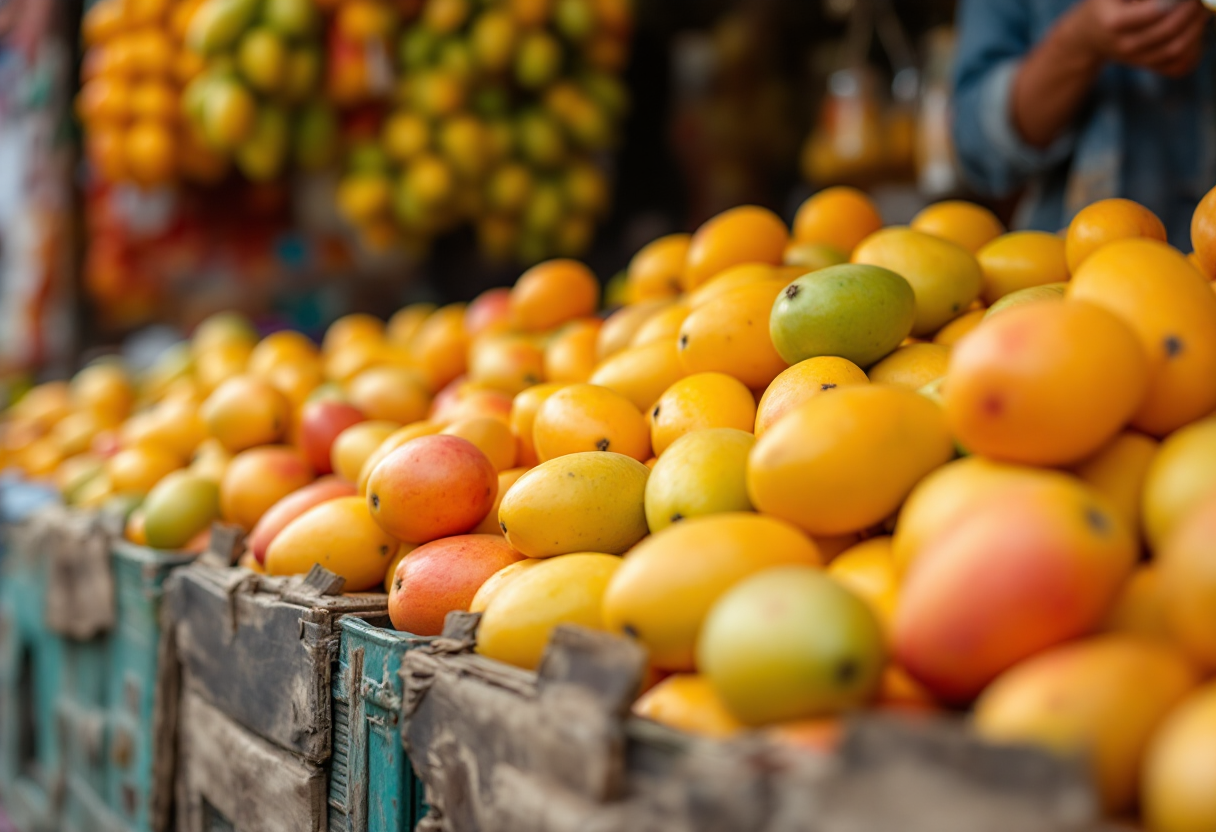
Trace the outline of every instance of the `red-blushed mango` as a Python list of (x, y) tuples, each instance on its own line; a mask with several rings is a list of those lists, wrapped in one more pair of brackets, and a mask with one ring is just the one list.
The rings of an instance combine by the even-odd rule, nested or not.
[(751, 205), (745, 205), (726, 210), (704, 222), (693, 234), (687, 254), (681, 285), (685, 291), (691, 291), (728, 267), (745, 263), (781, 264), (784, 252), (789, 240), (789, 233), (785, 225), (777, 215), (764, 208)]
[(739, 381), (723, 373), (707, 372), (687, 376), (670, 385), (655, 402), (648, 415), (650, 426), (652, 450), (659, 456), (677, 439), (692, 432), (713, 428), (730, 428), (750, 432), (756, 421), (756, 405), (752, 392)]
[(868, 384), (869, 380), (864, 371), (850, 360), (833, 356), (820, 356), (802, 361), (786, 369), (773, 380), (765, 390), (758, 404), (754, 432), (759, 438), (782, 416), (798, 405), (817, 395), (846, 386)]
[(1163, 223), (1152, 211), (1129, 199), (1113, 198), (1091, 203), (1075, 215), (1069, 225), (1065, 238), (1067, 264), (1071, 273), (1075, 275), (1086, 260), (1093, 254), (1115, 242), (1128, 239), (1143, 238), (1163, 242), (1167, 240), (1167, 233)]
[(632, 258), (627, 269), (627, 290), (629, 303), (634, 303), (645, 300), (662, 299), (679, 295), (681, 291), (681, 279), (688, 250), (691, 243), (691, 235), (684, 233), (676, 233), (657, 238), (640, 249)]
[(506, 567), (523, 559), (501, 536), (470, 534), (439, 539), (416, 548), (403, 558), (397, 567), (387, 607), (395, 629), (417, 635), (438, 635), (442, 633), (445, 616), (452, 611), (468, 611), (471, 603), (481, 586), (496, 573)]
[(675, 440), (653, 467), (646, 484), (645, 497), (646, 520), (651, 532), (657, 532), (673, 524), (692, 517), (729, 512), (745, 512), (753, 509), (746, 487), (746, 470), (748, 455), (756, 440), (750, 433), (735, 428), (723, 427), (692, 431)]
[(422, 376), (416, 371), (405, 367), (377, 366), (362, 371), (351, 380), (346, 389), (350, 403), (369, 419), (395, 422), (402, 425), (425, 419), (432, 400)]
[(533, 443), (538, 459), (542, 462), (567, 454), (594, 451), (606, 451), (623, 454), (643, 462), (651, 456), (649, 433), (645, 418), (634, 404), (620, 394), (607, 388), (589, 384), (577, 384), (564, 387), (546, 398), (537, 410), (533, 425)]
[(667, 340), (654, 342), (640, 347), (630, 347), (617, 352), (599, 364), (589, 379), (590, 383), (616, 391), (629, 400), (641, 411), (647, 411), (667, 389), (687, 374), (680, 360), (675, 337)]
[(1132, 431), (1124, 431), (1093, 455), (1072, 466), (1072, 471), (1080, 478), (1108, 498), (1118, 510), (1136, 539), (1140, 539), (1140, 516), (1144, 486), (1149, 468), (1160, 444), (1151, 437)]
[(484, 610), (478, 630), (477, 651), (487, 657), (530, 670), (538, 666), (555, 626), (572, 624), (598, 630), (606, 629), (602, 611), (605, 588), (621, 565), (621, 559), (613, 555), (598, 553), (572, 553), (543, 561), (517, 575), (497, 592)]
[(251, 552), (258, 563), (264, 563), (267, 550), (274, 539), (292, 520), (319, 504), (341, 497), (355, 496), (356, 492), (353, 485), (335, 477), (324, 477), (285, 496), (272, 505), (262, 516), (249, 534), (248, 543)]
[(395, 422), (383, 421), (363, 421), (355, 424), (345, 429), (335, 438), (331, 447), (331, 471), (345, 481), (355, 483), (363, 466), (367, 460), (401, 425)]
[(489, 459), (468, 440), (455, 436), (432, 435), (413, 439), (385, 456), (370, 474), (367, 487), (367, 501), (372, 516), (387, 532), (403, 542), (421, 544), (443, 537), (467, 533), (485, 517), (494, 503), (497, 491), (497, 473)]
[(379, 446), (366, 459), (360, 470), (356, 485), (359, 494), (365, 494), (367, 483), (374, 468), (387, 455), (411, 440), (420, 437), (439, 433), (443, 426), (439, 423), (428, 421), (421, 421), (399, 428), (383, 440)]
[(646, 538), (629, 552), (604, 597), (604, 619), (608, 629), (635, 637), (650, 651), (651, 664), (666, 670), (685, 671), (695, 668), (695, 643), (704, 618), (720, 596), (745, 577), (770, 567), (792, 565), (819, 566), (820, 558), (814, 543), (795, 527), (779, 519), (748, 513), (725, 513), (684, 520)]
[(542, 563), (544, 559), (526, 558), (511, 563), (497, 571), (485, 581), (477, 591), (469, 605), (469, 612), (483, 612), (493, 598), (501, 590), (523, 572)]
[(979, 295), (983, 280), (979, 264), (972, 253), (949, 241), (908, 228), (890, 227), (871, 235), (858, 246), (851, 258), (852, 263), (879, 266), (890, 270), (903, 277), (911, 286), (915, 295), (915, 317), (911, 331), (913, 337), (928, 337), (965, 312)]
[(539, 264), (524, 272), (510, 291), (509, 302), (510, 321), (515, 328), (527, 332), (542, 332), (550, 330), (567, 321), (592, 315), (598, 306), (600, 289), (596, 276), (581, 262), (566, 259), (554, 259)]
[(289, 407), (287, 398), (268, 382), (252, 376), (233, 376), (219, 385), (203, 403), (199, 411), (209, 435), (220, 440), (229, 451), (236, 452), (252, 447), (274, 443), (284, 436), (289, 424)]
[(1203, 668), (1210, 671), (1216, 668), (1216, 492), (1208, 496), (1183, 518), (1165, 540), (1165, 544), (1156, 552), (1162, 598), (1168, 626), (1172, 635)]
[(468, 440), (485, 454), (498, 472), (515, 466), (518, 453), (518, 443), (515, 435), (509, 426), (499, 419), (483, 416), (455, 421), (446, 427), (440, 434), (458, 436)]
[(332, 446), (339, 435), (348, 428), (367, 419), (356, 407), (339, 401), (317, 400), (307, 403), (301, 411), (297, 443), (317, 473), (327, 474), (332, 472)]
[(944, 393), (944, 408), (952, 433), (966, 449), (995, 459), (1034, 465), (1068, 465), (1095, 453), (1123, 428), (1142, 403), (1148, 383), (1148, 368), (1144, 353), (1133, 333), (1115, 315), (1091, 303), (1029, 303), (993, 317), (953, 347)]
[(565, 455), (542, 463), (521, 476), (502, 499), (498, 514), (499, 525), (508, 542), (528, 557), (547, 557), (579, 551), (595, 551), (613, 554), (625, 552), (648, 533), (643, 500), (650, 471), (644, 464), (624, 455), (608, 452), (585, 452)]
[(893, 515), (918, 481), (953, 457), (953, 444), (940, 407), (914, 391), (896, 387), (870, 385), (844, 387), (831, 395), (814, 397), (785, 415), (760, 438), (751, 452), (748, 469), (748, 491), (758, 511), (785, 519), (815, 536), (833, 536), (865, 529)]
[(264, 446), (237, 453), (227, 465), (220, 483), (220, 497), (221, 515), (226, 521), (237, 524), (246, 530), (252, 530), (264, 514), (278, 501), (313, 481), (315, 474), (304, 455), (292, 446)]
[(517, 334), (500, 333), (483, 336), (474, 341), (469, 350), (468, 378), (472, 383), (513, 395), (544, 380), (544, 350), (532, 338)]
[(1158, 437), (1211, 413), (1216, 406), (1216, 297), (1210, 284), (1186, 260), (1181, 253), (1160, 241), (1132, 239), (1112, 243), (1087, 259), (1068, 286), (1067, 298), (1098, 304), (1120, 318), (1138, 338), (1149, 361), (1149, 385), (1142, 404), (1132, 419), (1132, 426)]
[(589, 379), (598, 363), (597, 341), (602, 325), (601, 320), (592, 318), (573, 321), (565, 325), (549, 339), (544, 348), (543, 365), (543, 374), (550, 382), (567, 383), (582, 383)]
[(773, 303), (785, 286), (780, 280), (771, 280), (738, 287), (718, 296), (691, 312), (680, 326), (678, 345), (681, 360), (687, 373), (722, 372), (735, 378), (751, 389), (762, 390), (788, 365), (777, 352), (769, 333), (769, 319)]
[(502, 329), (509, 325), (510, 311), (510, 289), (503, 287), (496, 287), (484, 291), (471, 301), (465, 311), (464, 320), (465, 329), (470, 337), (475, 338), (486, 331)]
[(306, 574), (315, 563), (346, 579), (344, 590), (350, 592), (368, 591), (377, 588), (383, 583), (386, 571), (399, 544), (372, 520), (365, 501), (356, 495), (333, 499), (316, 505), (291, 521), (275, 536), (266, 553), (264, 566), (269, 575)]
[(729, 711), (706, 677), (692, 673), (672, 674), (659, 682), (637, 699), (632, 707), (633, 714), (685, 733), (714, 738), (725, 738), (741, 732), (747, 727)]
[(1065, 254), (1065, 242), (1059, 235), (1038, 231), (1016, 231), (996, 238), (979, 250), (977, 256), (983, 274), (984, 282), (981, 296), (984, 304), (990, 306), (1003, 297), (1019, 290), (1047, 284), (1068, 282), (1070, 274)]
[(928, 543), (942, 533), (960, 524), (980, 505), (989, 499), (1020, 489), (1074, 488), (1078, 481), (1062, 472), (998, 463), (975, 455), (952, 461), (926, 476), (911, 492), (900, 510), (892, 541), (893, 563), (900, 574), (905, 574)]
[(696, 648), (697, 664), (732, 713), (750, 726), (832, 715), (866, 705), (876, 696), (887, 655), (881, 625), (866, 602), (816, 568), (804, 564), (770, 568), (741, 580), (717, 599), (703, 621)]
[(513, 399), (509, 419), (509, 426), (518, 439), (518, 463), (525, 467), (533, 467), (539, 462), (533, 438), (533, 429), (536, 415), (544, 401), (550, 396), (563, 388), (566, 384), (550, 382), (531, 387), (521, 392)]
[(1015, 664), (1047, 648), (1089, 632), (1101, 622), (1135, 563), (1137, 548), (1122, 520), (1105, 499), (1080, 483), (1068, 483), (990, 495), (958, 523), (927, 542), (906, 575), (895, 616), (892, 639), (896, 661), (943, 702), (964, 704), (974, 698), (990, 681)]
[(1154, 734), (1146, 753), (1140, 792), (1143, 817), (1150, 832), (1205, 832), (1216, 827), (1216, 790), (1211, 787), (1216, 774), (1216, 681), (1197, 689), (1169, 715)]
[(1116, 816), (1134, 807), (1145, 748), (1161, 720), (1199, 683), (1196, 671), (1177, 648), (1162, 642), (1124, 634), (1107, 634), (1052, 648), (1008, 670), (991, 684), (976, 703), (974, 725), (980, 736), (993, 741), (1039, 745), (1055, 753), (1085, 758), (1096, 781), (1105, 812)]

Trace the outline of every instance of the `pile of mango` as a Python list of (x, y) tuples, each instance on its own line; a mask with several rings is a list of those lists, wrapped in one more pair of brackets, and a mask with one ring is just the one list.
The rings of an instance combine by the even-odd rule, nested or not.
[[(595, 225), (607, 208), (608, 190), (601, 155), (612, 146), (627, 100), (618, 76), (624, 65), (632, 18), (627, 0), (489, 0), (427, 0), (418, 17), (402, 27), (395, 48), (398, 76), (391, 109), (350, 153), (339, 193), (340, 209), (370, 247), (398, 245), (422, 251), (433, 237), (464, 223), (474, 223), (481, 249), (493, 259), (534, 263), (550, 255), (575, 256), (588, 249)], [(357, 88), (358, 76), (345, 83)]]
[(296, 332), (259, 337), (239, 316), (212, 317), (144, 374), (103, 362), (29, 392), (0, 421), (0, 465), (56, 482), (68, 503), (126, 513), (128, 538), (154, 547), (199, 550), (217, 517), (248, 531), (247, 568), (294, 575), (320, 564), (345, 578), (348, 592), (386, 588), (393, 625), (419, 635), (437, 634), (451, 610), (481, 611), (478, 651), (524, 668), (536, 667), (553, 627), (568, 622), (618, 633), (647, 648), (652, 670), (634, 711), (680, 729), (720, 737), (751, 729), (819, 750), (834, 748), (842, 715), (861, 709), (966, 713), (975, 732), (994, 741), (1028, 743), (1088, 760), (1105, 811), (1155, 832), (1210, 832), (1216, 822), (1216, 286), (1216, 190), (1195, 212), (1193, 256), (1172, 248), (1151, 212), (1121, 199), (1085, 208), (1063, 233), (1007, 232), (987, 210), (955, 201), (930, 206), (907, 227), (886, 227), (864, 193), (839, 187), (816, 194), (799, 209), (792, 230), (767, 209), (744, 205), (645, 246), (628, 265), (625, 307), (600, 315), (597, 277), (575, 260), (549, 260), (465, 305), (405, 307), (388, 321), (356, 314), (333, 323), (319, 347)]

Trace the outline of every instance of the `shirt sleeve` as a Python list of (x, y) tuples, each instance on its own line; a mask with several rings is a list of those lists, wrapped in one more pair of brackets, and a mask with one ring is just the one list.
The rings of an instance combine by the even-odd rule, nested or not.
[(1011, 98), (1014, 81), (1023, 59), (1032, 47), (1030, 4), (1022, 0), (962, 0), (959, 13), (953, 120), (953, 137), (961, 168), (970, 185), (983, 194), (998, 197), (1012, 193), (1033, 177), (1059, 164), (1072, 152), (1074, 137), (1070, 130), (1045, 149), (1035, 148), (1024, 141), (1013, 122)]

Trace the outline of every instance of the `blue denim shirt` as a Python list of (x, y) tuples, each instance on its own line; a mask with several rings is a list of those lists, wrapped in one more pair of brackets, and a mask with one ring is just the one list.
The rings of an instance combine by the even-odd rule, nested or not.
[(1079, 209), (1098, 199), (1122, 196), (1146, 205), (1164, 221), (1171, 243), (1189, 252), (1189, 226), (1194, 206), (1216, 182), (1216, 52), (1209, 43), (1198, 71), (1178, 81), (1143, 70), (1111, 64), (1102, 71), (1089, 97), (1068, 131), (1044, 150), (1025, 143), (1012, 122), (1011, 90), (1021, 60), (1076, 0), (961, 0), (958, 21), (953, 137), (961, 166), (970, 185), (985, 196), (1003, 197), (1026, 185), (1027, 191), (1014, 225), (1054, 232), (1067, 224)]

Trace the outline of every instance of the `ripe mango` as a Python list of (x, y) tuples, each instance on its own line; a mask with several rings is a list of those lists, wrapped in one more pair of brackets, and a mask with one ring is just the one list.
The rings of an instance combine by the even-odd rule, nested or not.
[(741, 581), (715, 602), (705, 619), (697, 644), (697, 664), (731, 712), (745, 723), (759, 725), (780, 721), (830, 715), (866, 704), (876, 694), (886, 659), (883, 632), (874, 614), (863, 600), (816, 568), (806, 565), (771, 568)]
[(217, 54), (234, 45), (242, 34), (254, 21), (261, 6), (261, 0), (207, 0), (198, 9), (191, 20), (186, 36), (187, 43), (191, 49), (204, 55)]
[(748, 490), (754, 505), (762, 512), (786, 519), (814, 536), (832, 536), (860, 530), (880, 522), (895, 512), (918, 481), (954, 456), (953, 444), (940, 408), (915, 392), (903, 388), (868, 385), (847, 387), (809, 400), (784, 416), (759, 438), (751, 453), (748, 470)]
[(916, 315), (916, 298), (909, 282), (893, 271), (875, 266), (847, 264), (823, 269), (801, 276), (787, 285), (774, 302), (770, 319), (770, 332), (774, 346), (786, 362), (793, 364), (818, 356), (838, 356), (866, 368), (896, 349), (911, 331)]
[(1152, 832), (1205, 832), (1216, 827), (1216, 789), (1211, 788), (1216, 773), (1216, 683), (1209, 683), (1194, 692), (1165, 719), (1153, 736), (1147, 751), (1141, 785), (1141, 801), (1146, 828)]
[(730, 712), (707, 678), (699, 674), (674, 674), (664, 679), (643, 694), (633, 705), (632, 712), (636, 715), (683, 732), (714, 738), (725, 738), (743, 731), (746, 726)]
[(634, 636), (649, 649), (652, 664), (666, 670), (692, 670), (695, 666), (694, 646), (705, 616), (719, 597), (743, 578), (773, 566), (798, 565), (818, 566), (821, 558), (813, 542), (792, 525), (776, 518), (747, 513), (724, 513), (681, 521), (648, 538), (629, 552), (604, 597), (604, 620), (610, 630)]
[(539, 663), (554, 628), (560, 624), (574, 624), (598, 630), (606, 629), (601, 606), (606, 586), (622, 564), (620, 557), (599, 553), (573, 553), (546, 560), (521, 572), (492, 598), (483, 613), (478, 632), (477, 651), (483, 655), (527, 669), (534, 669)]
[(1216, 417), (1209, 417), (1182, 428), (1164, 440), (1149, 466), (1143, 488), (1143, 517), (1145, 534), (1151, 547), (1156, 551), (1163, 547), (1175, 527), (1209, 495), (1216, 492)]
[(1134, 804), (1144, 750), (1154, 730), (1171, 709), (1197, 685), (1199, 675), (1177, 648), (1162, 642), (1124, 634), (1108, 634), (1057, 647), (1033, 657), (1002, 674), (985, 691), (975, 706), (974, 724), (979, 734), (992, 741), (1039, 744), (1056, 753), (1085, 756), (1093, 773), (1105, 809), (1112, 814), (1122, 813)]
[(324, 477), (293, 492), (273, 504), (262, 516), (249, 534), (248, 543), (250, 552), (258, 563), (264, 563), (269, 546), (282, 530), (292, 521), (315, 506), (333, 499), (355, 495), (354, 486), (335, 477)]
[(225, 520), (239, 525), (246, 530), (251, 530), (271, 506), (287, 495), (308, 484), (314, 479), (314, 472), (302, 453), (293, 447), (283, 446), (263, 446), (243, 451), (232, 458), (226, 466), (220, 482), (220, 495), (221, 513)]
[(985, 320), (1004, 311), (1029, 303), (1063, 301), (1068, 284), (1064, 282), (1055, 282), (1020, 289), (1003, 296), (989, 307), (983, 314)]
[(398, 548), (398, 543), (372, 519), (365, 500), (357, 496), (337, 498), (317, 505), (290, 522), (272, 541), (266, 553), (265, 564), (267, 575), (306, 574), (315, 563), (346, 579), (345, 590), (350, 592), (374, 590), (383, 582), (387, 568)]
[(651, 532), (658, 532), (674, 523), (690, 518), (727, 512), (747, 512), (753, 508), (747, 493), (746, 482), (747, 459), (755, 440), (751, 433), (733, 428), (710, 428), (685, 434), (670, 445), (656, 463), (646, 484), (645, 499), (646, 520)]
[(1084, 485), (1070, 481), (1043, 488), (987, 495), (965, 518), (927, 543), (905, 578), (892, 628), (895, 660), (943, 702), (964, 703), (976, 696), (992, 679), (1016, 663), (1047, 648), (1090, 631), (1102, 620), (1135, 563), (1137, 547), (1124, 523), (1108, 501)]
[(499, 523), (508, 542), (528, 557), (547, 557), (581, 551), (598, 551), (613, 554), (625, 552), (647, 533), (644, 505), (644, 494), (650, 470), (642, 463), (621, 454), (606, 452), (585, 452), (565, 455), (542, 463), (519, 478), (503, 498), (499, 511)]
[(487, 607), (492, 599), (506, 586), (524, 571), (545, 562), (545, 559), (529, 558), (524, 558), (511, 563), (500, 569), (487, 579), (477, 591), (468, 607), (470, 612), (483, 612)]
[(1156, 567), (1159, 573), (1161, 597), (1169, 630), (1173, 637), (1201, 667), (1207, 670), (1216, 668), (1216, 538), (1216, 493), (1211, 493), (1180, 522), (1157, 553)]

